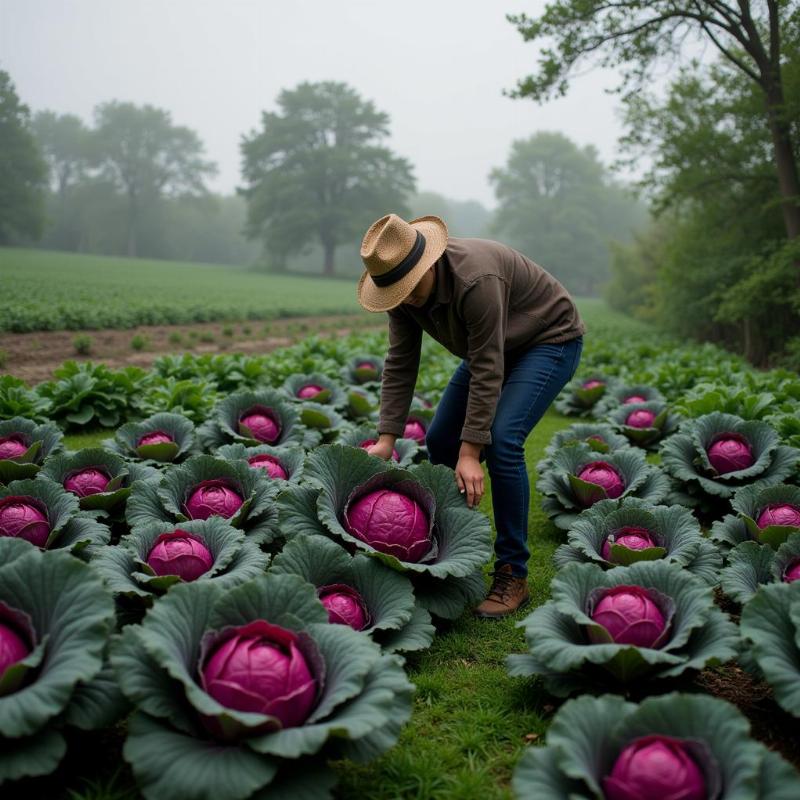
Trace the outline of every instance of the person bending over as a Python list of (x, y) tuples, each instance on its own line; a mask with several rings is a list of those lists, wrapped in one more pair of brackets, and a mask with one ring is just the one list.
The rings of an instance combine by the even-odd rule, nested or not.
[(485, 459), (491, 483), (496, 535), (493, 581), (485, 599), (474, 611), (481, 618), (502, 618), (527, 604), (529, 482), (524, 454), (525, 439), (578, 368), (586, 328), (569, 293), (550, 273), (517, 251), (497, 241), (449, 236), (445, 222), (436, 216), (426, 216), (407, 222), (394, 213), (377, 220), (365, 233), (360, 252), (365, 268), (357, 287), (358, 303), (369, 312), (388, 312), (389, 346), (382, 377), (378, 439), (368, 452), (389, 460), (395, 440), (403, 434), (418, 375), (423, 330), (462, 360), (445, 389), (424, 440), (432, 463), (450, 466), (469, 507), (476, 508), (484, 493), (484, 473), (480, 462)]

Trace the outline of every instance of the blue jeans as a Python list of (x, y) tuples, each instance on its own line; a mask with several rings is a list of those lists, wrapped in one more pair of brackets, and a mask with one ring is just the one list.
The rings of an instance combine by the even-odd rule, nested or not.
[[(511, 564), (514, 576), (526, 577), (529, 554), (527, 545), (530, 490), (524, 454), (524, 444), (529, 434), (565, 385), (574, 375), (581, 357), (583, 338), (579, 337), (563, 343), (537, 345), (513, 358), (506, 357), (505, 375), (491, 430), (492, 444), (485, 446), (484, 452), (491, 483), (496, 532), (495, 551), (496, 556), (495, 569)], [(443, 394), (434, 418), (427, 431), (426, 442), (431, 462), (455, 468), (458, 458), (461, 430), (465, 420), (471, 376), (466, 362), (462, 362), (453, 375)]]

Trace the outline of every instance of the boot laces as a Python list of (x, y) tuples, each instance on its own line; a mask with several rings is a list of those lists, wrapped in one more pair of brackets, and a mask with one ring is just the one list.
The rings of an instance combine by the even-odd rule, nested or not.
[(515, 578), (511, 573), (495, 571), (490, 573), (493, 578), (493, 582), (489, 594), (489, 599), (497, 598), (500, 602), (504, 602), (511, 592)]

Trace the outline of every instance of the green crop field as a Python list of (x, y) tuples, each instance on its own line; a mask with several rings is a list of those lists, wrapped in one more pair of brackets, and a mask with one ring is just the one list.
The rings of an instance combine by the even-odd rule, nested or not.
[(9, 248), (0, 248), (0, 279), (3, 289), (0, 299), (0, 331), (73, 330), (107, 328), (129, 328), (138, 325), (179, 324), (225, 320), (266, 319), (293, 316), (360, 312), (355, 296), (355, 281), (259, 274), (244, 267), (132, 259)]

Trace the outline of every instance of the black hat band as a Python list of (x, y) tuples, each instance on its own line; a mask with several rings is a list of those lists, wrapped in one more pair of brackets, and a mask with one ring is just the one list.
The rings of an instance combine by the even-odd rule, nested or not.
[(418, 263), (425, 249), (426, 244), (426, 240), (423, 234), (418, 230), (416, 232), (416, 240), (412, 248), (405, 258), (397, 265), (387, 272), (379, 275), (371, 275), (372, 279), (376, 286), (383, 288), (392, 285), (400, 280), (408, 274)]

